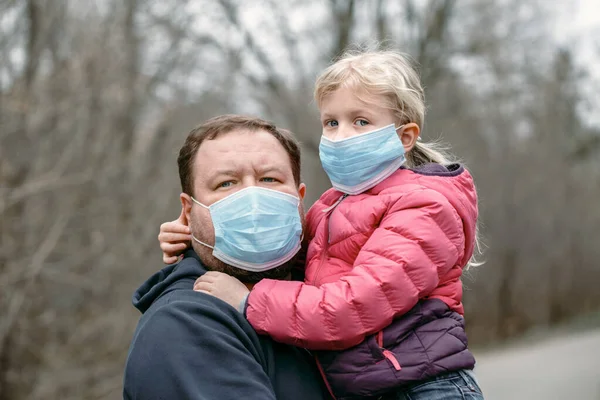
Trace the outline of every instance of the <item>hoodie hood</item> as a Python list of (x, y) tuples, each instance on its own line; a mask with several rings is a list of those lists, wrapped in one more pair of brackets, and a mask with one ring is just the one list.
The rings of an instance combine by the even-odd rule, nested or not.
[(133, 295), (132, 300), (133, 305), (142, 313), (146, 312), (148, 309), (158, 298), (176, 288), (183, 286), (191, 290), (196, 279), (207, 271), (194, 250), (190, 249), (184, 253), (184, 257), (180, 262), (167, 266), (153, 275), (136, 290)]

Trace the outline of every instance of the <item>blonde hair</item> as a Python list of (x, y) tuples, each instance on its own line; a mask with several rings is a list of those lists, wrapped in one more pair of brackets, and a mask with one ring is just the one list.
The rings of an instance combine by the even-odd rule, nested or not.
[[(319, 109), (325, 97), (342, 87), (352, 88), (358, 92), (363, 89), (368, 95), (380, 97), (382, 101), (377, 104), (392, 110), (401, 124), (416, 123), (422, 131), (426, 110), (424, 92), (420, 77), (409, 56), (402, 53), (390, 50), (380, 51), (347, 51), (318, 77), (315, 84), (314, 97)], [(448, 148), (438, 142), (425, 142), (417, 141), (414, 146), (406, 155), (406, 165), (411, 169), (427, 163), (435, 163), (445, 165), (457, 162), (456, 158), (448, 152)], [(466, 269), (484, 264), (476, 259), (483, 252), (478, 227), (475, 234), (474, 254), (467, 264)], [(359, 98), (361, 93), (356, 93)]]
[[(363, 90), (370, 95), (380, 97), (383, 101), (377, 105), (392, 109), (401, 124), (416, 123), (422, 131), (426, 109), (423, 88), (421, 84), (419, 75), (407, 55), (389, 50), (383, 51), (347, 52), (339, 59), (325, 70), (317, 79), (315, 86), (314, 97), (320, 108), (324, 98), (341, 87), (347, 87)], [(408, 167), (413, 168), (428, 163), (449, 164), (456, 161), (439, 142), (426, 143), (418, 141), (406, 155)]]

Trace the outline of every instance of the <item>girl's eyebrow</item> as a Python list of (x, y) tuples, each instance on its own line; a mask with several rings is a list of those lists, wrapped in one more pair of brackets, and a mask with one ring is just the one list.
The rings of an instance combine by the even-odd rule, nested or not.
[(363, 114), (361, 115), (371, 116), (372, 114), (366, 108), (362, 108), (360, 109), (354, 109), (349, 111), (349, 114), (354, 115), (358, 115)]
[[(374, 114), (370, 112), (365, 108), (358, 108), (356, 109), (352, 109), (344, 111), (349, 115), (362, 115), (371, 116)], [(322, 113), (321, 118), (322, 120), (327, 119), (334, 118), (334, 116), (330, 114), (326, 113)]]

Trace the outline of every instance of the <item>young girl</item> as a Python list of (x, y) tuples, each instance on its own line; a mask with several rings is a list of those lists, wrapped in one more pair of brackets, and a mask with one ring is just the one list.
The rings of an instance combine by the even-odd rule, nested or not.
[[(423, 90), (417, 73), (403, 55), (389, 51), (346, 55), (323, 72), (316, 82), (315, 97), (320, 110), (322, 126), (320, 159), (333, 187), (324, 193), (307, 214), (306, 282), (262, 280), (249, 292), (227, 275), (212, 272), (198, 279), (195, 289), (213, 294), (240, 307), (238, 299), (244, 299), (241, 305), (248, 320), (258, 333), (269, 335), (278, 341), (314, 350), (320, 370), (332, 395), (339, 399), (375, 397), (394, 399), (483, 399), (472, 373), (475, 361), (468, 349), (463, 316), (461, 273), (471, 260), (476, 243), (477, 199), (472, 177), (461, 165), (450, 163), (445, 155), (433, 145), (418, 140), (424, 121), (425, 107)], [(163, 241), (162, 246), (167, 261), (181, 252), (181, 243)], [(161, 233), (179, 232), (175, 222), (161, 226)]]

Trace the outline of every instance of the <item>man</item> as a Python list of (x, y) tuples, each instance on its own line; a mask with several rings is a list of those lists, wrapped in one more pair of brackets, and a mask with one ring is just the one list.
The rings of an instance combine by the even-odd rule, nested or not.
[[(249, 286), (263, 278), (289, 279), (294, 256), (298, 250), (304, 216), (301, 201), (305, 193), (305, 185), (300, 182), (300, 149), (292, 134), (260, 119), (238, 116), (221, 116), (210, 120), (190, 132), (178, 158), (181, 186), (182, 219), (188, 222), (194, 240), (183, 260), (153, 275), (134, 295), (133, 303), (143, 314), (134, 335), (125, 369), (124, 399), (325, 399), (322, 381), (308, 353), (304, 350), (276, 343), (269, 338), (257, 335), (240, 311), (207, 294), (193, 291), (194, 281), (208, 270), (225, 272), (236, 277)], [(257, 216), (266, 203), (261, 196), (272, 196), (280, 212), (271, 215), (274, 223), (288, 221), (287, 225), (278, 225), (277, 238), (288, 238), (278, 244), (269, 238), (269, 228), (254, 240), (258, 243), (248, 243), (244, 225), (251, 219), (255, 229), (261, 229), (267, 215)], [(255, 250), (272, 242), (275, 249)], [(288, 215), (282, 219), (280, 213)]]

